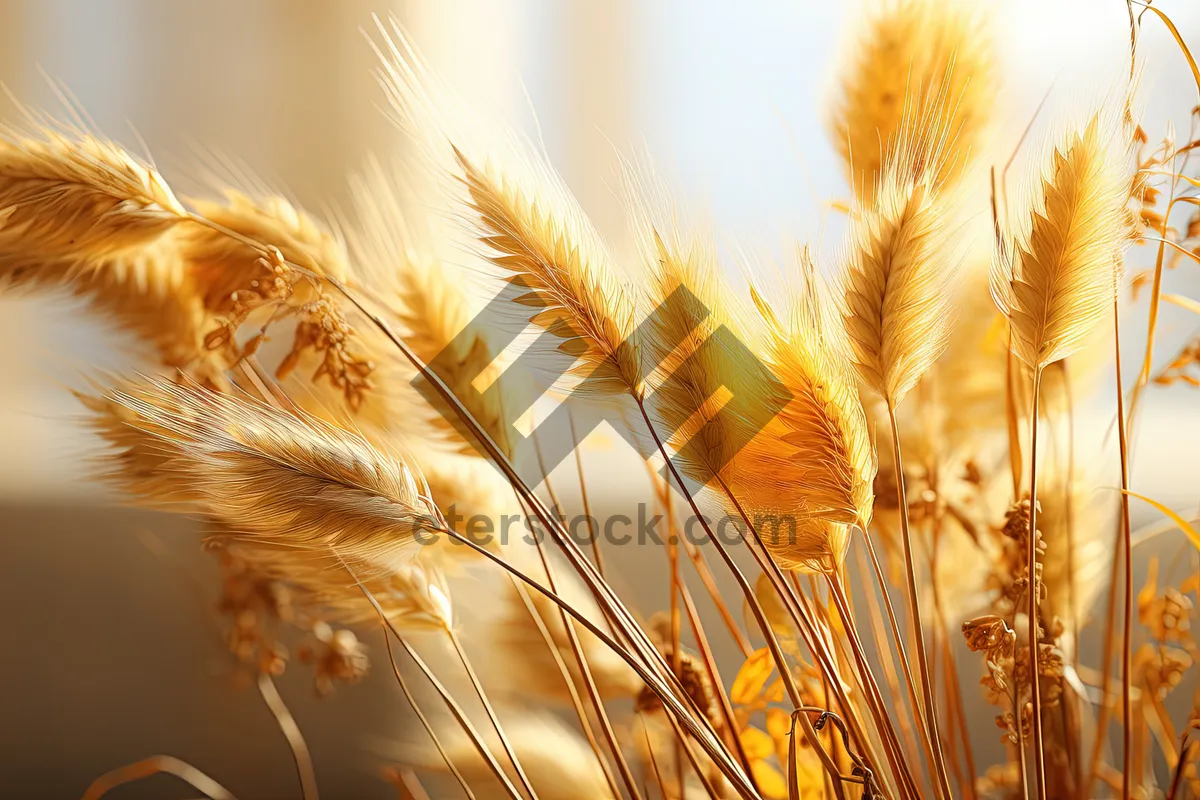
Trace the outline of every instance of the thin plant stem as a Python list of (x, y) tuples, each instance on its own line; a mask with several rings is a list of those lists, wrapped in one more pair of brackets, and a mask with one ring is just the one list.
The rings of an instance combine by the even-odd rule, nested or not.
[[(673, 511), (673, 505), (668, 502), (666, 511), (669, 535), (666, 549), (669, 573), (669, 616), (671, 651), (671, 669), (678, 677), (682, 677), (682, 658), (680, 596), (683, 588), (679, 567), (679, 546)], [(681, 794), (684, 794), (685, 778), (683, 770), (682, 745), (676, 741), (676, 756), (677, 778)], [(693, 621), (693, 628), (699, 640), (699, 629)], [(750, 766), (743, 753), (742, 760), (749, 770)], [(734, 728), (734, 740), (741, 740)], [(714, 680), (713, 686), (723, 686)], [(750, 770), (748, 774), (753, 780), (753, 774)], [(727, 723), (733, 718), (728, 716)]]
[(1183, 736), (1179, 759), (1173, 772), (1170, 789), (1165, 800), (1176, 800), (1183, 781), (1185, 770), (1193, 748), (1193, 744), (1187, 740), (1188, 733), (1185, 731)]
[[(719, 794), (706, 773), (702, 768), (698, 759), (686, 736), (680, 728), (678, 720), (668, 715), (667, 719), (672, 725), (675, 735), (696, 775), (705, 791), (705, 796), (718, 798)], [(681, 795), (683, 795), (685, 787), (681, 787)]]
[(431, 800), (427, 792), (421, 784), (414, 771), (410, 768), (405, 768), (394, 774), (394, 784), (401, 793), (401, 800)]
[(834, 574), (827, 574), (827, 578), (831, 590), (830, 594), (841, 618), (846, 635), (845, 639), (855, 660), (861, 678), (861, 682), (869, 704), (873, 705), (875, 717), (887, 720), (887, 725), (883, 727), (882, 734), (886, 749), (892, 758), (905, 767), (903, 772), (909, 782), (912, 795), (917, 798), (921, 796), (914, 779), (903, 760), (903, 753), (897, 736), (892, 726), (887, 707), (869, 664), (865, 651), (855, 629), (853, 615), (839, 578)]
[(1124, 533), (1121, 524), (1116, 527), (1116, 539), (1108, 582), (1109, 590), (1106, 603), (1105, 626), (1102, 648), (1101, 673), (1100, 682), (1101, 698), (1096, 721), (1096, 733), (1091, 752), (1082, 796), (1089, 796), (1091, 788), (1100, 771), (1103, 747), (1107, 739), (1107, 729), (1112, 706), (1111, 691), (1111, 669), (1115, 644), (1117, 585), (1119, 579)]
[(301, 795), (304, 800), (318, 800), (319, 791), (311, 754), (302, 733), (270, 677), (266, 672), (260, 672), (257, 682), (258, 690), (274, 716), (292, 751), (301, 787)]
[[(630, 767), (618, 742), (606, 709), (595, 682), (585, 654), (572, 623), (564, 613), (559, 611), (565, 632), (580, 669), (580, 673), (601, 725), (602, 732), (614, 757), (630, 795), (637, 800), (642, 800)], [(534, 435), (534, 446), (538, 465), (543, 477), (543, 483), (554, 507), (563, 508), (554, 490), (544, 459), (539, 439)], [(534, 542), (550, 589), (557, 592), (557, 582), (539, 536)], [(578, 441), (574, 449), (578, 454)], [(527, 511), (523, 502), (522, 509)], [(580, 477), (582, 485), (582, 471)]]
[(457, 634), (451, 626), (446, 626), (444, 630), (467, 676), (470, 683), (497, 735), (505, 752), (515, 771), (523, 787), (532, 800), (537, 800), (537, 795), (516, 754), (495, 710), (484, 689), (470, 660), (467, 655)]
[[(897, 714), (900, 735), (903, 739), (909, 757), (914, 763), (921, 758), (920, 749), (914, 727), (915, 723), (909, 712), (911, 707), (907, 707), (902, 703), (898, 703)], [(873, 636), (876, 640), (881, 642), (887, 638), (881, 605), (874, 591), (868, 586), (865, 592), (869, 619)], [(880, 647), (880, 658), (891, 696), (899, 698), (901, 690), (900, 678), (896, 667), (894, 654), (891, 648)], [(868, 571), (866, 551), (862, 548), (855, 548), (858, 564), (861, 574), (865, 575)], [(919, 714), (913, 707), (914, 713)]]
[[(565, 633), (579, 665), (582, 679), (600, 723), (601, 730), (612, 753), (627, 789), (634, 800), (642, 800), (640, 792), (617, 738), (572, 621), (564, 613), (560, 611)], [(558, 591), (551, 566), (539, 539), (536, 545), (548, 585), (554, 591)]]
[(642, 731), (646, 749), (650, 763), (652, 773), (655, 777), (656, 783), (659, 789), (660, 796), (665, 799), (667, 795), (665, 784), (659, 768), (647, 727), (643, 715), (638, 715), (637, 718)]
[(930, 735), (922, 713), (916, 690), (915, 681), (896, 613), (887, 590), (887, 583), (879, 560), (870, 538), (863, 536), (876, 580), (879, 586), (896, 650), (903, 672), (909, 700), (920, 735), (922, 747), (931, 769), (935, 769), (933, 749), (936, 744)]
[(1122, 382), (1122, 370), (1120, 348), (1120, 323), (1119, 300), (1114, 292), (1114, 301), (1115, 367), (1116, 371), (1118, 430), (1121, 476), (1121, 533), (1124, 562), (1124, 606), (1122, 663), (1122, 715), (1124, 732), (1122, 790), (1123, 800), (1129, 800), (1132, 765), (1129, 733), (1132, 720), (1131, 710), (1133, 590), (1132, 563), (1132, 540), (1129, 505), (1129, 469), (1127, 431), (1124, 421), (1125, 415)]
[[(1080, 649), (1081, 633), (1079, 623), (1082, 614), (1077, 606), (1078, 594), (1076, 567), (1075, 499), (1071, 484), (1075, 473), (1076, 429), (1074, 393), (1070, 379), (1069, 362), (1065, 359), (1059, 362), (1067, 407), (1067, 480), (1064, 487), (1064, 497), (1066, 541), (1068, 606), (1071, 614), (1070, 626), (1074, 636), (1072, 663), (1078, 673), (1080, 662)], [(1082, 783), (1082, 742), (1079, 730), (1079, 698), (1073, 693), (1063, 693), (1063, 724), (1071, 739), (1068, 745), (1070, 755), (1072, 779), (1077, 791)]]
[(509, 579), (521, 598), (526, 608), (545, 643), (562, 677), (580, 723), (581, 729), (596, 757), (614, 797), (619, 797), (616, 781), (607, 760), (603, 755), (575, 683), (558, 648), (530, 596), (526, 587), (515, 576), (509, 575)]
[[(390, 632), (401, 645), (414, 663), (439, 695), (492, 773), (502, 785), (513, 800), (522, 800), (521, 795), (516, 789), (460, 706), (420, 656), (402, 636), (385, 613), (374, 596), (345, 561), (335, 552), (335, 556), (371, 605), (385, 627), (385, 636)], [(465, 542), (474, 547), (480, 547), (468, 539), (460, 537), (460, 541)]]
[(753, 648), (743, 632), (736, 622), (728, 606), (725, 602), (716, 584), (715, 579), (702, 552), (692, 543), (685, 538), (682, 542), (683, 549), (691, 561), (707, 592), (714, 603), (722, 620), (745, 659), (753, 653)]
[(888, 411), (893, 443), (893, 451), (902, 539), (905, 561), (910, 616), (914, 630), (917, 652), (918, 669), (921, 680), (925, 706), (924, 710), (928, 737), (932, 742), (934, 773), (931, 777), (940, 796), (948, 800), (952, 797), (946, 767), (942, 755), (941, 740), (936, 717), (935, 697), (930, 676), (930, 669), (920, 608), (920, 600), (916, 579), (916, 562), (913, 554), (912, 537), (909, 520), (899, 430), (894, 406), (889, 400)]
[(453, 762), (433, 727), (417, 702), (396, 663), (392, 649), (391, 638), (386, 630), (382, 632), (390, 665), (397, 682), (405, 697), (450, 773), (458, 782), (468, 800), (475, 800), (475, 796), (461, 772)]
[[(960, 791), (967, 800), (974, 800), (975, 794), (976, 769), (966, 720), (962, 710), (961, 686), (949, 637), (946, 632), (949, 630), (943, 600), (937, 579), (938, 572), (936, 554), (938, 550), (936, 539), (930, 561), (931, 584), (937, 628), (942, 633), (938, 637), (942, 650), (942, 659), (946, 674), (944, 684), (945, 696), (953, 727), (958, 726), (963, 748), (963, 759), (967, 773), (965, 777), (960, 774), (956, 761), (952, 756), (951, 765), (958, 779)], [(940, 517), (937, 522), (939, 532), (941, 527)]]
[[(580, 443), (577, 436), (573, 415), (568, 414), (568, 422), (572, 440), (574, 458), (578, 476), (581, 503), (588, 526), (593, 558), (597, 571), (601, 577), (605, 577), (604, 563), (599, 545), (599, 538), (593, 524), (594, 519), (591, 514), (589, 498), (580, 449)], [(541, 460), (541, 455), (539, 450), (539, 463)]]
[[(1046, 788), (1039, 664), (1039, 598), (1040, 590), (1037, 567), (1037, 503), (1038, 431), (1042, 369), (1038, 368), (1034, 371), (1030, 429), (1030, 502), (1026, 560), (1028, 575), (1027, 598), (1027, 620), (1032, 710), (1032, 723), (1035, 784), (1038, 800), (1046, 800)], [(1018, 711), (1016, 724), (1020, 727), (1020, 715)]]
[(433, 672), (419, 655), (405, 639), (401, 638), (389, 620), (388, 627), (414, 663), (438, 693), (460, 726), (472, 741), (477, 751), (485, 761), (492, 773), (500, 782), (513, 800), (522, 800), (520, 794), (470, 721), (466, 714), (437, 678)]
[(707, 642), (702, 622), (686, 585), (681, 585), (682, 599), (694, 636), (697, 640), (701, 655), (718, 701), (719, 706), (732, 746), (753, 780), (752, 770), (740, 736), (733, 708), (710, 647)]

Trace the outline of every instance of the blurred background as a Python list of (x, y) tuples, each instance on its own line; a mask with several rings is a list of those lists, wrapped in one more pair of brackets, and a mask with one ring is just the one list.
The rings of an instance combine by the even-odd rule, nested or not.
[[(57, 114), (64, 108), (52, 80), (69, 89), (100, 131), (138, 152), (149, 151), (172, 183), (186, 192), (201, 150), (229, 154), (316, 213), (346, 200), (346, 177), (369, 153), (403, 155), (403, 143), (381, 111), (373, 54), (364, 37), (373, 13), (396, 16), (436, 68), (465, 97), (538, 137), (592, 219), (620, 254), (626, 234), (618, 193), (618, 154), (648, 154), (684, 202), (710, 215), (730, 243), (779, 256), (796, 240), (812, 241), (827, 259), (837, 248), (839, 221), (827, 204), (846, 195), (842, 172), (826, 133), (823, 110), (843, 28), (855, 4), (801, 0), (651, 0), (206, 0), (0, 0), (0, 79), (10, 92), (2, 118), (20, 121), (15, 102)], [(6, 785), (40, 787), (25, 797), (73, 797), (106, 769), (155, 753), (172, 753), (202, 768), (243, 798), (296, 796), (289, 751), (256, 691), (238, 690), (212, 616), (216, 572), (186, 521), (123, 509), (88, 476), (95, 445), (76, 422), (77, 408), (65, 388), (83, 370), (133, 368), (121, 341), (65, 299), (0, 296), (0, 592), (9, 632), (0, 669), (0, 772)], [(1122, 0), (1007, 0), (996, 15), (1007, 107), (998, 141), (1014, 141), (1049, 91), (1053, 110), (1118, 84), (1129, 35)], [(304, 670), (291, 670), (279, 683), (313, 749), (318, 775), (341, 797), (389, 797), (365, 738), (406, 736), (405, 704), (379, 666), (365, 683), (318, 702)], [(1135, 465), (1135, 486), (1180, 509), (1196, 498), (1200, 438), (1195, 389), (1154, 389), (1146, 401)], [(1173, 123), (1184, 137), (1197, 88), (1168, 34), (1150, 19), (1145, 26), (1144, 126), (1155, 140)], [(1160, 359), (1168, 359), (1198, 326), (1189, 312), (1167, 307), (1160, 328)], [(1185, 38), (1200, 45), (1200, 6), (1190, 0), (1163, 1)], [(184, 797), (186, 790), (164, 778), (121, 790), (120, 797)], [(1145, 299), (1127, 313), (1129, 363), (1139, 362)], [(1200, 297), (1196, 266), (1187, 263), (1168, 278), (1166, 290)], [(657, 604), (663, 592), (648, 588), (632, 562), (623, 579)], [(614, 504), (645, 487), (605, 483), (601, 496)], [(1099, 442), (1109, 419), (1101, 409), (1088, 423)]]

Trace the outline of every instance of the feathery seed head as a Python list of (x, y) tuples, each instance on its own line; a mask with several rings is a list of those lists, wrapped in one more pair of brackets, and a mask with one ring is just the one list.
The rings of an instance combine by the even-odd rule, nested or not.
[(939, 136), (916, 137), (908, 132), (936, 128), (936, 120), (917, 115), (906, 122), (904, 130), (892, 142), (872, 204), (856, 208), (851, 219), (851, 240), (842, 277), (843, 309), (856, 364), (863, 382), (895, 408), (944, 350), (949, 337), (950, 285), (956, 263), (949, 247), (947, 199), (941, 192), (936, 165), (945, 157), (939, 145), (926, 149)]
[(0, 265), (12, 258), (27, 262), (80, 259), (99, 260), (116, 256), (153, 241), (188, 215), (157, 170), (145, 165), (114, 144), (86, 134), (74, 139), (54, 130), (45, 129), (37, 139), (10, 132), (0, 134)]
[(997, 255), (992, 272), (992, 294), (997, 305), (1011, 322), (1012, 351), (1035, 372), (1078, 351), (1110, 310), (1119, 281), (1123, 252), (1131, 242), (1130, 219), (1127, 211), (1133, 168), (1130, 151), (1105, 109), (1094, 114), (1084, 127), (1072, 131), (1054, 149), (1049, 165), (1041, 171), (1019, 229), (1009, 234), (1009, 243)]
[(830, 132), (845, 164), (859, 202), (870, 203), (875, 194), (887, 154), (908, 115), (929, 117), (937, 121), (936, 129), (944, 131), (948, 148), (947, 157), (937, 163), (938, 180), (952, 179), (983, 141), (994, 104), (996, 80), (993, 46), (987, 34), (988, 26), (980, 3), (937, 0), (870, 0), (865, 11), (866, 21), (858, 25), (859, 34), (847, 50), (851, 54), (841, 71), (837, 98), (830, 122)]
[[(509, 423), (503, 412), (504, 383), (495, 384), (495, 350), (472, 324), (473, 307), (464, 283), (468, 276), (433, 255), (424, 235), (408, 222), (404, 179), (397, 170), (385, 170), (376, 160), (352, 180), (354, 218), (346, 224), (346, 239), (357, 271), (365, 287), (388, 307), (399, 324), (398, 332), (415, 354), (442, 380), (504, 453), (510, 453)], [(395, 428), (401, 416), (420, 416), (420, 427), (433, 426), (461, 452), (475, 455), (478, 451), (452, 409), (431, 391), (422, 393), (434, 410), (400, 408), (401, 398), (391, 397), (385, 427)], [(381, 353), (375, 362), (398, 373), (391, 381), (381, 381), (382, 388), (409, 384), (414, 373), (394, 357), (387, 358)], [(482, 393), (475, 388), (476, 379), (491, 384), (490, 390)]]
[(618, 278), (597, 233), (555, 171), (532, 144), (500, 126), (474, 118), (437, 80), (397, 26), (390, 31), (380, 24), (384, 47), (381, 79), (400, 127), (412, 134), (429, 170), (444, 183), (447, 197), (455, 198), (454, 215), (467, 217), (473, 237), (482, 245), (482, 255), (498, 272), (498, 276), (524, 290), (516, 302), (522, 317), (558, 340), (557, 351), (577, 365), (570, 374), (587, 379), (581, 390), (601, 398), (642, 391), (643, 379), (635, 328), (636, 295)]
[(119, 415), (103, 424), (112, 431), (123, 421), (129, 430), (108, 438), (125, 451), (121, 458), (154, 458), (153, 477), (131, 480), (119, 475), (117, 480), (152, 503), (184, 501), (226, 526), (237, 538), (321, 554), (331, 552), (387, 571), (408, 562), (417, 548), (416, 537), (438, 529), (439, 524), (423, 485), (402, 460), (379, 450), (358, 435), (319, 420), (297, 409), (289, 412), (193, 386), (152, 380), (108, 394), (102, 413)]
[(792, 397), (780, 412), (735, 458), (734, 492), (754, 514), (781, 515), (782, 522), (793, 526), (792, 543), (779, 546), (773, 553), (790, 564), (839, 562), (844, 552), (846, 524), (865, 528), (871, 520), (876, 463), (863, 409), (858, 396), (843, 331), (832, 314), (823, 288), (805, 253), (802, 258), (804, 288), (787, 318), (780, 320), (756, 292), (754, 297), (769, 330), (768, 368)]

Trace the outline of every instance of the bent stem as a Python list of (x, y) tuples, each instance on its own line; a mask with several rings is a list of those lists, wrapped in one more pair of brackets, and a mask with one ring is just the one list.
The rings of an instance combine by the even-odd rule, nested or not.
[[(1043, 729), (1041, 715), (1040, 679), (1039, 668), (1039, 593), (1037, 562), (1037, 474), (1038, 432), (1042, 367), (1037, 367), (1034, 373), (1030, 436), (1030, 493), (1029, 530), (1027, 536), (1027, 552), (1028, 588), (1027, 621), (1032, 709), (1032, 721), (1035, 782), (1038, 800), (1046, 800), (1045, 763), (1043, 749)], [(1020, 727), (1020, 712), (1018, 708), (1016, 725)]]
[[(573, 654), (580, 668), (580, 674), (599, 721), (601, 730), (612, 753), (627, 789), (634, 800), (642, 800), (630, 767), (618, 742), (613, 728), (573, 623), (564, 612), (560, 611), (561, 620)], [(535, 543), (550, 590), (558, 591), (551, 566), (538, 536)]]
[(909, 605), (916, 641), (918, 667), (922, 685), (926, 726), (931, 742), (935, 775), (931, 776), (940, 796), (949, 800), (952, 796), (946, 766), (942, 755), (941, 740), (936, 718), (935, 702), (920, 606), (920, 600), (916, 579), (916, 567), (907, 504), (899, 431), (894, 405), (889, 401), (887, 405), (892, 436), (894, 462), (903, 547), (906, 564), (906, 574)]
[[(503, 786), (513, 800), (522, 800), (522, 796), (516, 789), (462, 709), (420, 656), (401, 635), (368, 588), (364, 585), (352, 568), (334, 551), (335, 556), (375, 611), (385, 628), (385, 638), (390, 631), (441, 698), (492, 773)], [(460, 540), (476, 547), (475, 543), (460, 537)]]
[(94, 780), (84, 794), (82, 800), (98, 800), (115, 788), (159, 774), (170, 774), (187, 783), (211, 800), (235, 800), (234, 795), (214, 780), (184, 761), (167, 755), (155, 755), (110, 771)]
[(915, 680), (906, 650), (897, 617), (887, 589), (887, 584), (881, 565), (869, 536), (863, 536), (876, 579), (878, 581), (893, 640), (896, 645), (898, 658), (905, 678), (905, 684), (925, 756), (932, 770), (936, 770), (935, 763), (934, 747), (938, 746), (936, 738), (931, 737), (916, 693)]
[[(559, 649), (531, 598), (524, 584), (510, 574), (509, 579), (531, 617), (550, 653), (563, 680), (580, 723), (581, 729), (599, 763), (614, 798), (620, 795), (609, 764), (603, 755), (577, 688)], [(582, 653), (577, 653), (580, 663), (586, 663)], [(564, 615), (563, 620), (565, 626), (567, 621)]]
[(301, 795), (304, 800), (318, 800), (319, 792), (311, 754), (300, 729), (287, 707), (270, 677), (266, 672), (260, 672), (257, 685), (261, 695), (274, 716), (292, 751), (301, 787)]

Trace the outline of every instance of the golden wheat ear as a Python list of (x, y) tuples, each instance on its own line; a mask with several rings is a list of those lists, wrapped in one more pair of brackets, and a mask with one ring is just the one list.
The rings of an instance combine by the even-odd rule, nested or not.
[(189, 215), (156, 169), (115, 144), (90, 133), (71, 129), (30, 113), (37, 127), (31, 134), (10, 128), (0, 129), (0, 284), (39, 290), (64, 288), (85, 300), (103, 316), (152, 345), (162, 365), (187, 371), (208, 385), (224, 386), (228, 354), (205, 347), (204, 337), (217, 323), (204, 307), (180, 248)]
[(716, 238), (709, 225), (687, 219), (648, 166), (638, 170), (628, 164), (625, 173), (625, 187), (641, 261), (648, 279), (645, 290), (651, 310), (642, 344), (655, 370), (649, 378), (654, 387), (648, 403), (656, 429), (673, 451), (674, 464), (689, 478), (704, 487), (717, 478), (725, 479), (734, 455), (752, 437), (775, 400), (771, 377), (752, 349), (757, 332), (746, 323), (753, 317), (734, 294), (721, 273)]
[(992, 294), (999, 309), (1011, 320), (1012, 352), (1035, 372), (1078, 351), (1109, 312), (1119, 283), (1123, 253), (1131, 242), (1130, 219), (1127, 209), (1134, 169), (1129, 149), (1106, 109), (1094, 113), (1085, 124), (1070, 131), (1055, 147), (1047, 165), (1040, 169), (1018, 228), (1009, 234), (1008, 245), (998, 252), (992, 272)]
[(400, 458), (383, 452), (357, 434), (321, 421), (299, 410), (285, 411), (253, 401), (213, 392), (194, 385), (148, 380), (112, 391), (96, 408), (121, 459), (154, 457), (152, 480), (118, 474), (117, 483), (152, 503), (184, 501), (245, 539), (317, 554), (333, 552), (384, 570), (407, 563), (421, 544), (420, 537), (441, 525), (422, 482)]
[(29, 136), (13, 131), (0, 132), (0, 277), (13, 264), (79, 260), (94, 261), (115, 257), (147, 245), (187, 218), (187, 213), (158, 172), (113, 143), (88, 134), (70, 136), (48, 127)]
[[(429, 365), (505, 454), (511, 455), (510, 422), (504, 412), (506, 382), (495, 382), (499, 370), (494, 363), (497, 352), (472, 320), (475, 310), (468, 287), (471, 275), (438, 257), (427, 233), (411, 222), (409, 208), (417, 203), (398, 164), (389, 170), (373, 159), (352, 179), (353, 215), (344, 224), (346, 240), (362, 284), (395, 316), (400, 334), (422, 362)], [(434, 428), (436, 434), (462, 453), (477, 454), (479, 445), (458, 425), (455, 413), (440, 397), (425, 396), (434, 413), (425, 413), (418, 409), (397, 409), (398, 414), (420, 415), (421, 423), (405, 426), (418, 435), (417, 427)], [(396, 382), (411, 383), (412, 375), (402, 368), (395, 378)], [(376, 361), (385, 369), (397, 360), (380, 356)], [(490, 389), (482, 392), (476, 388), (476, 380)], [(387, 420), (394, 428), (398, 419)], [(410, 392), (414, 405), (419, 399)]]
[(779, 314), (756, 290), (751, 293), (768, 333), (765, 354), (768, 369), (790, 398), (776, 417), (736, 455), (733, 490), (755, 517), (795, 525), (788, 538), (776, 541), (760, 532), (773, 555), (792, 568), (825, 569), (841, 562), (847, 541), (845, 525), (869, 526), (872, 514), (874, 477), (877, 467), (843, 331), (806, 250), (800, 253), (797, 286), (789, 308)]
[(635, 326), (638, 293), (619, 279), (602, 241), (562, 181), (535, 146), (500, 126), (479, 120), (465, 110), (431, 73), (399, 28), (380, 25), (384, 49), (381, 79), (400, 126), (414, 136), (422, 155), (456, 205), (450, 213), (467, 218), (482, 254), (500, 277), (523, 289), (512, 310), (559, 341), (556, 349), (570, 361), (579, 362), (572, 374), (587, 378), (581, 390), (603, 397), (642, 392), (642, 370)]
[(828, 123), (830, 135), (842, 157), (855, 194), (862, 203), (871, 203), (882, 175), (887, 152), (902, 127), (907, 107), (932, 110), (940, 127), (948, 132), (949, 152), (939, 166), (938, 180), (952, 180), (985, 141), (996, 98), (997, 72), (988, 16), (984, 4), (971, 0), (950, 3), (943, 0), (871, 0), (865, 3), (865, 19), (857, 24), (855, 38), (844, 46), (847, 54), (838, 72), (837, 89)]
[(940, 133), (935, 108), (913, 108), (889, 150), (872, 204), (857, 206), (852, 213), (850, 239), (840, 280), (846, 326), (853, 349), (855, 362), (863, 382), (884, 398), (890, 407), (896, 407), (947, 347), (950, 332), (952, 284), (957, 262), (950, 240), (952, 197), (947, 195), (939, 177), (945, 158), (946, 131)]

